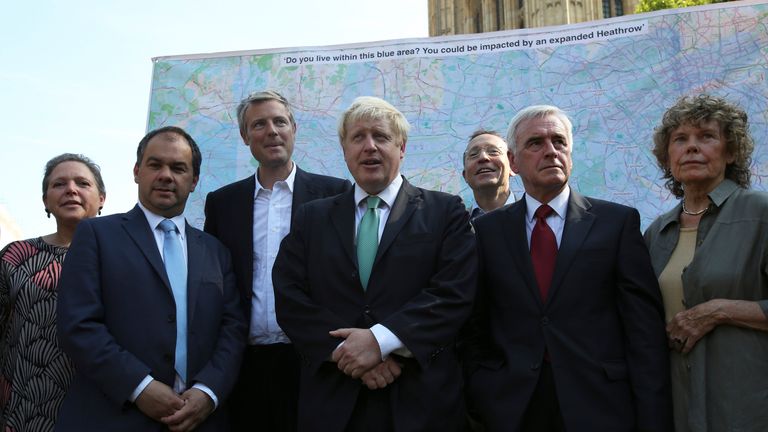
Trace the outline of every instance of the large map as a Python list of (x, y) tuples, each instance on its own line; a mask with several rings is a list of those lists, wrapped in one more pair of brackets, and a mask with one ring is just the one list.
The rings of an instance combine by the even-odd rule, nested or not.
[[(756, 147), (753, 159), (753, 188), (768, 189), (768, 2), (744, 1), (645, 14), (576, 25), (448, 37), (400, 40), (338, 46), (310, 47), (155, 58), (148, 129), (174, 124), (185, 128), (199, 142), (204, 160), (199, 186), (190, 198), (186, 214), (191, 223), (201, 227), (206, 193), (254, 173), (256, 164), (239, 135), (235, 113), (238, 102), (253, 91), (272, 88), (286, 96), (294, 106), (298, 127), (294, 160), (305, 170), (348, 178), (337, 136), (337, 119), (358, 95), (383, 97), (403, 112), (412, 125), (402, 172), (415, 185), (460, 194), (469, 206), (473, 195), (461, 177), (462, 155), (469, 135), (480, 126), (506, 133), (508, 122), (518, 109), (533, 104), (554, 104), (565, 110), (574, 120), (574, 169), (570, 184), (581, 193), (634, 206), (641, 212), (643, 227), (677, 203), (664, 188), (660, 170), (651, 152), (652, 134), (664, 111), (681, 95), (706, 92), (728, 98), (747, 110)], [(519, 197), (523, 186), (516, 176), (511, 186)]]

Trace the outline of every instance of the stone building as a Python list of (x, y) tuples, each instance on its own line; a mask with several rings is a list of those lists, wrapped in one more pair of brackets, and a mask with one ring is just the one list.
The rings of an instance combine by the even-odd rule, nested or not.
[(640, 0), (429, 0), (429, 35), (434, 36), (475, 33), (568, 24), (603, 19), (632, 13)]

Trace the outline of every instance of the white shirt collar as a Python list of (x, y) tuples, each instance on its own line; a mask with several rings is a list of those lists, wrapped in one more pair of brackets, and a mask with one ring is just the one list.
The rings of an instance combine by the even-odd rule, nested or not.
[(158, 225), (165, 219), (170, 219), (176, 226), (178, 230), (180, 237), (185, 238), (185, 219), (183, 213), (179, 215), (175, 216), (171, 218), (167, 218), (163, 216), (155, 214), (149, 210), (139, 201), (138, 205), (144, 214), (148, 222), (150, 227), (153, 231), (157, 229)]
[[(554, 211), (554, 213), (562, 219), (565, 219), (570, 193), (570, 188), (568, 184), (566, 184), (565, 188), (555, 197), (547, 203)], [(525, 195), (526, 205), (526, 217), (528, 221), (532, 221), (534, 218), (534, 213), (542, 203), (526, 193)]]
[[(290, 173), (286, 179), (282, 181), (286, 184), (288, 188), (291, 193), (293, 192), (294, 184), (297, 168), (297, 164), (292, 161), (292, 168)], [(254, 174), (255, 184), (255, 188), (254, 197), (256, 197), (261, 189), (265, 189), (260, 183), (258, 179), (258, 173)]]
[[(399, 172), (392, 182), (383, 190), (376, 195), (390, 208), (392, 207), (401, 187), (403, 183), (403, 180)], [(358, 184), (355, 184), (354, 190), (355, 204), (359, 205), (362, 200), (367, 198), (370, 195), (362, 189)]]

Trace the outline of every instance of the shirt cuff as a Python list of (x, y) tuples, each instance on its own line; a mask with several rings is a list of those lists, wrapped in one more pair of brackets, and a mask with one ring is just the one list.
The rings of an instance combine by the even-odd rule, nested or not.
[(370, 328), (370, 330), (373, 334), (380, 348), (382, 359), (382, 361), (394, 351), (405, 347), (400, 339), (386, 327), (380, 324), (377, 324)]
[(218, 400), (214, 392), (207, 386), (201, 383), (195, 383), (192, 388), (196, 388), (207, 394), (212, 400), (214, 404), (214, 411), (218, 406)]
[(129, 401), (134, 404), (138, 397), (150, 383), (154, 380), (151, 375), (147, 375), (139, 384), (131, 394), (129, 397)]

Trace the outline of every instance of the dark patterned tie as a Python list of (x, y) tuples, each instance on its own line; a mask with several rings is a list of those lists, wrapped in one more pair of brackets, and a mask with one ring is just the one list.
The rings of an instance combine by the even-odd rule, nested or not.
[(557, 244), (555, 234), (546, 222), (546, 218), (554, 211), (549, 205), (541, 205), (536, 211), (534, 215), (536, 223), (532, 230), (530, 251), (536, 277), (540, 291), (542, 301), (546, 301), (552, 278), (555, 266), (557, 251)]

